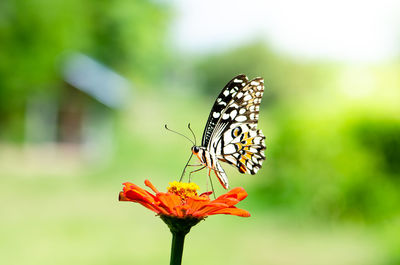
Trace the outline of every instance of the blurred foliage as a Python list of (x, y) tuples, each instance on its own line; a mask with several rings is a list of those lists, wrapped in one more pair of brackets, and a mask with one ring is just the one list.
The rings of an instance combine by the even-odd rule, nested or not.
[[(360, 134), (360, 130), (364, 130), (365, 123), (369, 123), (360, 116), (354, 124), (339, 123), (339, 127), (332, 126), (332, 120), (326, 121), (322, 120), (300, 124), (294, 120), (278, 125), (279, 130), (277, 138), (271, 140), (270, 161), (265, 179), (255, 188), (260, 200), (274, 207), (294, 207), (304, 213), (331, 219), (350, 219), (360, 222), (381, 222), (398, 216), (399, 212), (395, 207), (400, 203), (399, 184), (399, 174), (385, 170), (391, 163), (393, 153), (398, 154), (400, 150), (398, 145), (392, 145), (386, 150), (381, 147), (387, 147), (386, 143), (391, 141), (398, 142), (400, 135), (397, 130), (400, 120), (386, 128), (386, 121), (375, 120), (374, 124), (379, 128), (376, 135), (374, 131), (377, 127), (368, 127), (372, 134)], [(382, 137), (380, 135), (392, 135), (393, 139)]]
[(375, 157), (379, 167), (383, 169), (386, 174), (384, 174), (394, 178), (400, 182), (400, 122), (397, 120), (376, 120), (368, 118), (363, 120), (362, 120), (357, 124), (353, 134), (353, 137), (358, 140), (361, 148), (370, 153), (370, 155)]
[(0, 125), (3, 132), (7, 128), (13, 138), (18, 138), (22, 131), (23, 114), (27, 98), (38, 92), (57, 95), (62, 85), (62, 79), (58, 67), (64, 53), (70, 51), (76, 51), (84, 53), (96, 59), (133, 80), (135, 85), (160, 81), (167, 59), (166, 31), (170, 15), (168, 7), (164, 4), (146, 0), (90, 1), (10, 0), (0, 1)]
[(196, 83), (202, 92), (213, 98), (217, 89), (221, 88), (221, 84), (225, 84), (229, 78), (239, 74), (245, 74), (250, 78), (254, 78), (260, 76), (265, 78), (265, 85), (268, 92), (264, 94), (263, 102), (268, 101), (267, 105), (284, 103), (279, 99), (292, 100), (297, 100), (297, 97), (303, 97), (308, 95), (314, 91), (327, 88), (327, 83), (334, 79), (339, 69), (337, 65), (331, 63), (310, 61), (311, 62), (298, 61), (281, 55), (272, 49), (262, 40), (242, 46), (238, 47), (222, 53), (217, 53), (202, 57), (196, 61), (194, 68), (196, 72)]

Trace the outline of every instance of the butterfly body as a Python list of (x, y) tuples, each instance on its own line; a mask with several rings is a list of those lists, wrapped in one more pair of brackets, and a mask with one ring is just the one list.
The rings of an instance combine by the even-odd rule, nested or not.
[(231, 80), (223, 89), (217, 98), (212, 108), (206, 125), (204, 131), (201, 146), (192, 146), (192, 153), (197, 156), (201, 164), (209, 169), (209, 175), (212, 169), (215, 173), (221, 184), (225, 189), (229, 188), (228, 179), (219, 161), (225, 162), (234, 166), (242, 173), (255, 174), (261, 167), (262, 163), (265, 159), (264, 150), (266, 149), (265, 142), (265, 137), (261, 131), (257, 127), (259, 112), (259, 107), (264, 89), (264, 82), (262, 78), (257, 78), (250, 81), (245, 75), (238, 75)]
[(203, 166), (209, 168), (209, 175), (212, 169), (215, 173), (222, 186), (227, 189), (229, 188), (229, 185), (227, 177), (215, 154), (209, 151), (208, 151), (206, 147), (193, 146), (192, 149), (193, 154), (196, 155), (200, 162)]

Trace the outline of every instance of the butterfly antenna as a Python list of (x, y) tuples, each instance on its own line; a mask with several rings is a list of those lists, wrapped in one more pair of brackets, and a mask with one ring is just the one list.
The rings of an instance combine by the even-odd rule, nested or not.
[(193, 131), (190, 126), (190, 123), (188, 123), (188, 127), (192, 134), (194, 138), (195, 146), (196, 144), (197, 140), (196, 142), (196, 137)]
[(165, 124), (165, 129), (167, 129), (167, 130), (175, 133), (182, 136), (188, 140), (194, 145), (196, 145), (195, 142), (194, 142), (186, 136), (176, 131), (172, 130), (167, 127), (167, 124)]

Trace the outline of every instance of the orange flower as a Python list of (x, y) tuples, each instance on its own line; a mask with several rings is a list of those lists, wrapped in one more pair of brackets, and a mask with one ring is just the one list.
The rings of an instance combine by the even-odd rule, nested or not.
[(138, 203), (162, 216), (167, 216), (182, 219), (203, 219), (208, 216), (218, 214), (223, 214), (234, 215), (244, 217), (249, 217), (250, 213), (245, 210), (237, 208), (233, 206), (248, 196), (246, 192), (242, 187), (235, 188), (214, 200), (210, 200), (209, 196), (212, 192), (207, 192), (200, 195), (197, 195), (198, 185), (191, 183), (172, 182), (167, 192), (159, 192), (149, 180), (145, 180), (145, 185), (151, 189), (155, 194), (149, 192), (130, 182), (123, 183), (124, 187), (122, 192), (119, 193), (119, 201), (130, 201)]

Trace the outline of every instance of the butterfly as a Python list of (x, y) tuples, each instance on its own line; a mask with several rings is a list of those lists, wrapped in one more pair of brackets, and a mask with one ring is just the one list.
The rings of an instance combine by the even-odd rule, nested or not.
[(257, 127), (259, 115), (259, 106), (263, 95), (264, 87), (264, 82), (263, 78), (256, 78), (250, 81), (245, 75), (238, 75), (228, 82), (217, 98), (211, 110), (203, 133), (201, 146), (194, 145), (191, 149), (192, 153), (197, 157), (203, 167), (192, 172), (198, 171), (207, 167), (209, 169), (208, 176), (213, 170), (221, 184), (225, 189), (229, 189), (229, 184), (227, 176), (219, 161), (229, 163), (238, 169), (240, 173), (256, 174), (261, 167), (265, 157), (264, 151), (266, 148), (264, 135)]

